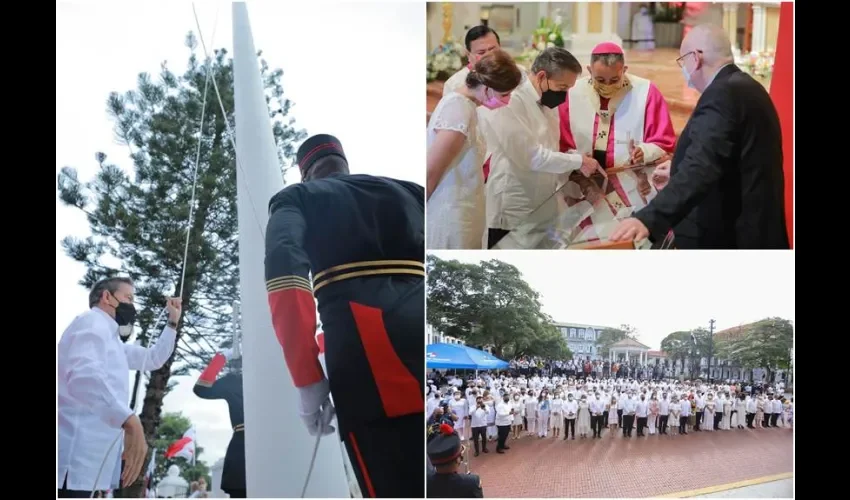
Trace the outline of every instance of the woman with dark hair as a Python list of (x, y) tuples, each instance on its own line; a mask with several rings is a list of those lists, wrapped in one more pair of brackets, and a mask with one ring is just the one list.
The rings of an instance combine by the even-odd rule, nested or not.
[(427, 215), (427, 248), (432, 249), (483, 249), (485, 232), (484, 179), (482, 168), (485, 160), (486, 147), (479, 133), (477, 108), (481, 106), (493, 110), (509, 104), (511, 92), (521, 83), (522, 73), (510, 55), (501, 50), (493, 50), (477, 62), (467, 76), (465, 85), (443, 97), (432, 114), (427, 129), (427, 179), (426, 183)]

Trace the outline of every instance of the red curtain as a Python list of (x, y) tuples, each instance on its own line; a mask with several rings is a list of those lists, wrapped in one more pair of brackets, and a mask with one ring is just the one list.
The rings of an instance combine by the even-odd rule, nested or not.
[(782, 144), (784, 157), (785, 197), (786, 221), (791, 248), (794, 247), (794, 105), (794, 6), (793, 2), (781, 2), (776, 54), (770, 93), (778, 113), (782, 129)]

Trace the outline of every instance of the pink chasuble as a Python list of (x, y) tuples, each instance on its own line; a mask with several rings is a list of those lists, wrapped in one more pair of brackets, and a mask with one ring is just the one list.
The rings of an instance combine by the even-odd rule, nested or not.
[[(677, 140), (666, 101), (656, 86), (646, 79), (629, 75), (630, 87), (624, 96), (614, 96), (618, 102), (609, 120), (607, 133), (606, 169), (629, 165), (629, 141), (633, 142), (644, 151), (644, 162), (651, 162), (673, 152)], [(584, 154), (591, 153), (598, 138), (600, 122), (600, 113), (608, 110), (611, 100), (600, 98), (595, 92), (589, 79), (583, 79), (570, 91), (567, 101), (559, 107), (560, 125), (560, 148), (561, 152), (574, 151)], [(641, 172), (622, 172), (610, 176), (606, 196), (595, 204), (593, 215), (581, 222), (582, 234), (575, 242), (593, 241), (605, 238), (620, 210), (627, 207), (636, 210), (642, 208), (657, 194), (653, 187), (647, 196), (637, 193), (636, 187), (639, 182), (646, 182), (652, 171), (648, 169)], [(570, 179), (586, 185), (576, 174)], [(572, 205), (577, 200), (566, 199), (567, 205)]]

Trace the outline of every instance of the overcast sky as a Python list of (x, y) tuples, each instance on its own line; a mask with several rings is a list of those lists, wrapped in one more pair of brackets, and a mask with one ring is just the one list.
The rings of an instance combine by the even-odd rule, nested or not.
[[(332, 133), (342, 141), (352, 172), (391, 176), (424, 184), (424, 77), (421, 54), (425, 43), (425, 3), (357, 3), (289, 2), (265, 0), (247, 2), (255, 42), (272, 68), (284, 68), (283, 91), (295, 104), (292, 110), (298, 126), (310, 133)], [(129, 169), (128, 148), (116, 143), (104, 106), (109, 92), (133, 89), (139, 72), (158, 73), (160, 62), (168, 60), (172, 69), (183, 72), (189, 53), (183, 44), (186, 33), (197, 30), (189, 1), (81, 1), (57, 2), (57, 33), (56, 172), (65, 165), (77, 168), (82, 180), (90, 180), (96, 171), (95, 152), (104, 151), (111, 161)], [(85, 309), (87, 292), (76, 284), (85, 270), (61, 252), (59, 241), (66, 236), (87, 236), (89, 227), (81, 213), (64, 207), (57, 201), (56, 323), (58, 337), (72, 319)], [(191, 393), (194, 378), (184, 378), (166, 399), (164, 411), (181, 411), (196, 424), (199, 444), (206, 449), (201, 458), (211, 464), (223, 455), (231, 434), (225, 403), (200, 400)], [(230, 1), (201, 1), (196, 3), (206, 46), (232, 50)], [(410, 130), (411, 134), (395, 134), (391, 142), (385, 136), (395, 130)]]
[(521, 250), (517, 251), (429, 251), (440, 258), (476, 263), (482, 260), (497, 259), (516, 266), (530, 285), (540, 293), (544, 311), (558, 321), (614, 327), (627, 324), (637, 328), (639, 340), (653, 349), (659, 349), (661, 340), (669, 333), (701, 327), (708, 328), (710, 318), (715, 319), (717, 331), (773, 316), (794, 320), (795, 292), (794, 252), (776, 251), (735, 252), (681, 251), (656, 252), (638, 251), (546, 251)]

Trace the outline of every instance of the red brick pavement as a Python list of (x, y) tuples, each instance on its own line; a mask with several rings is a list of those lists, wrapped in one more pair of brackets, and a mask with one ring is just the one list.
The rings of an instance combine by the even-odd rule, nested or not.
[(490, 452), (476, 458), (470, 449), (470, 472), (481, 475), (485, 497), (545, 497), (600, 498), (651, 497), (704, 488), (778, 474), (793, 472), (793, 432), (787, 428), (703, 432), (677, 436), (653, 436), (625, 439), (620, 433), (612, 439), (607, 429), (601, 439), (569, 440), (529, 437), (509, 441), (510, 450), (501, 455), (495, 453), (495, 442), (488, 446)]

